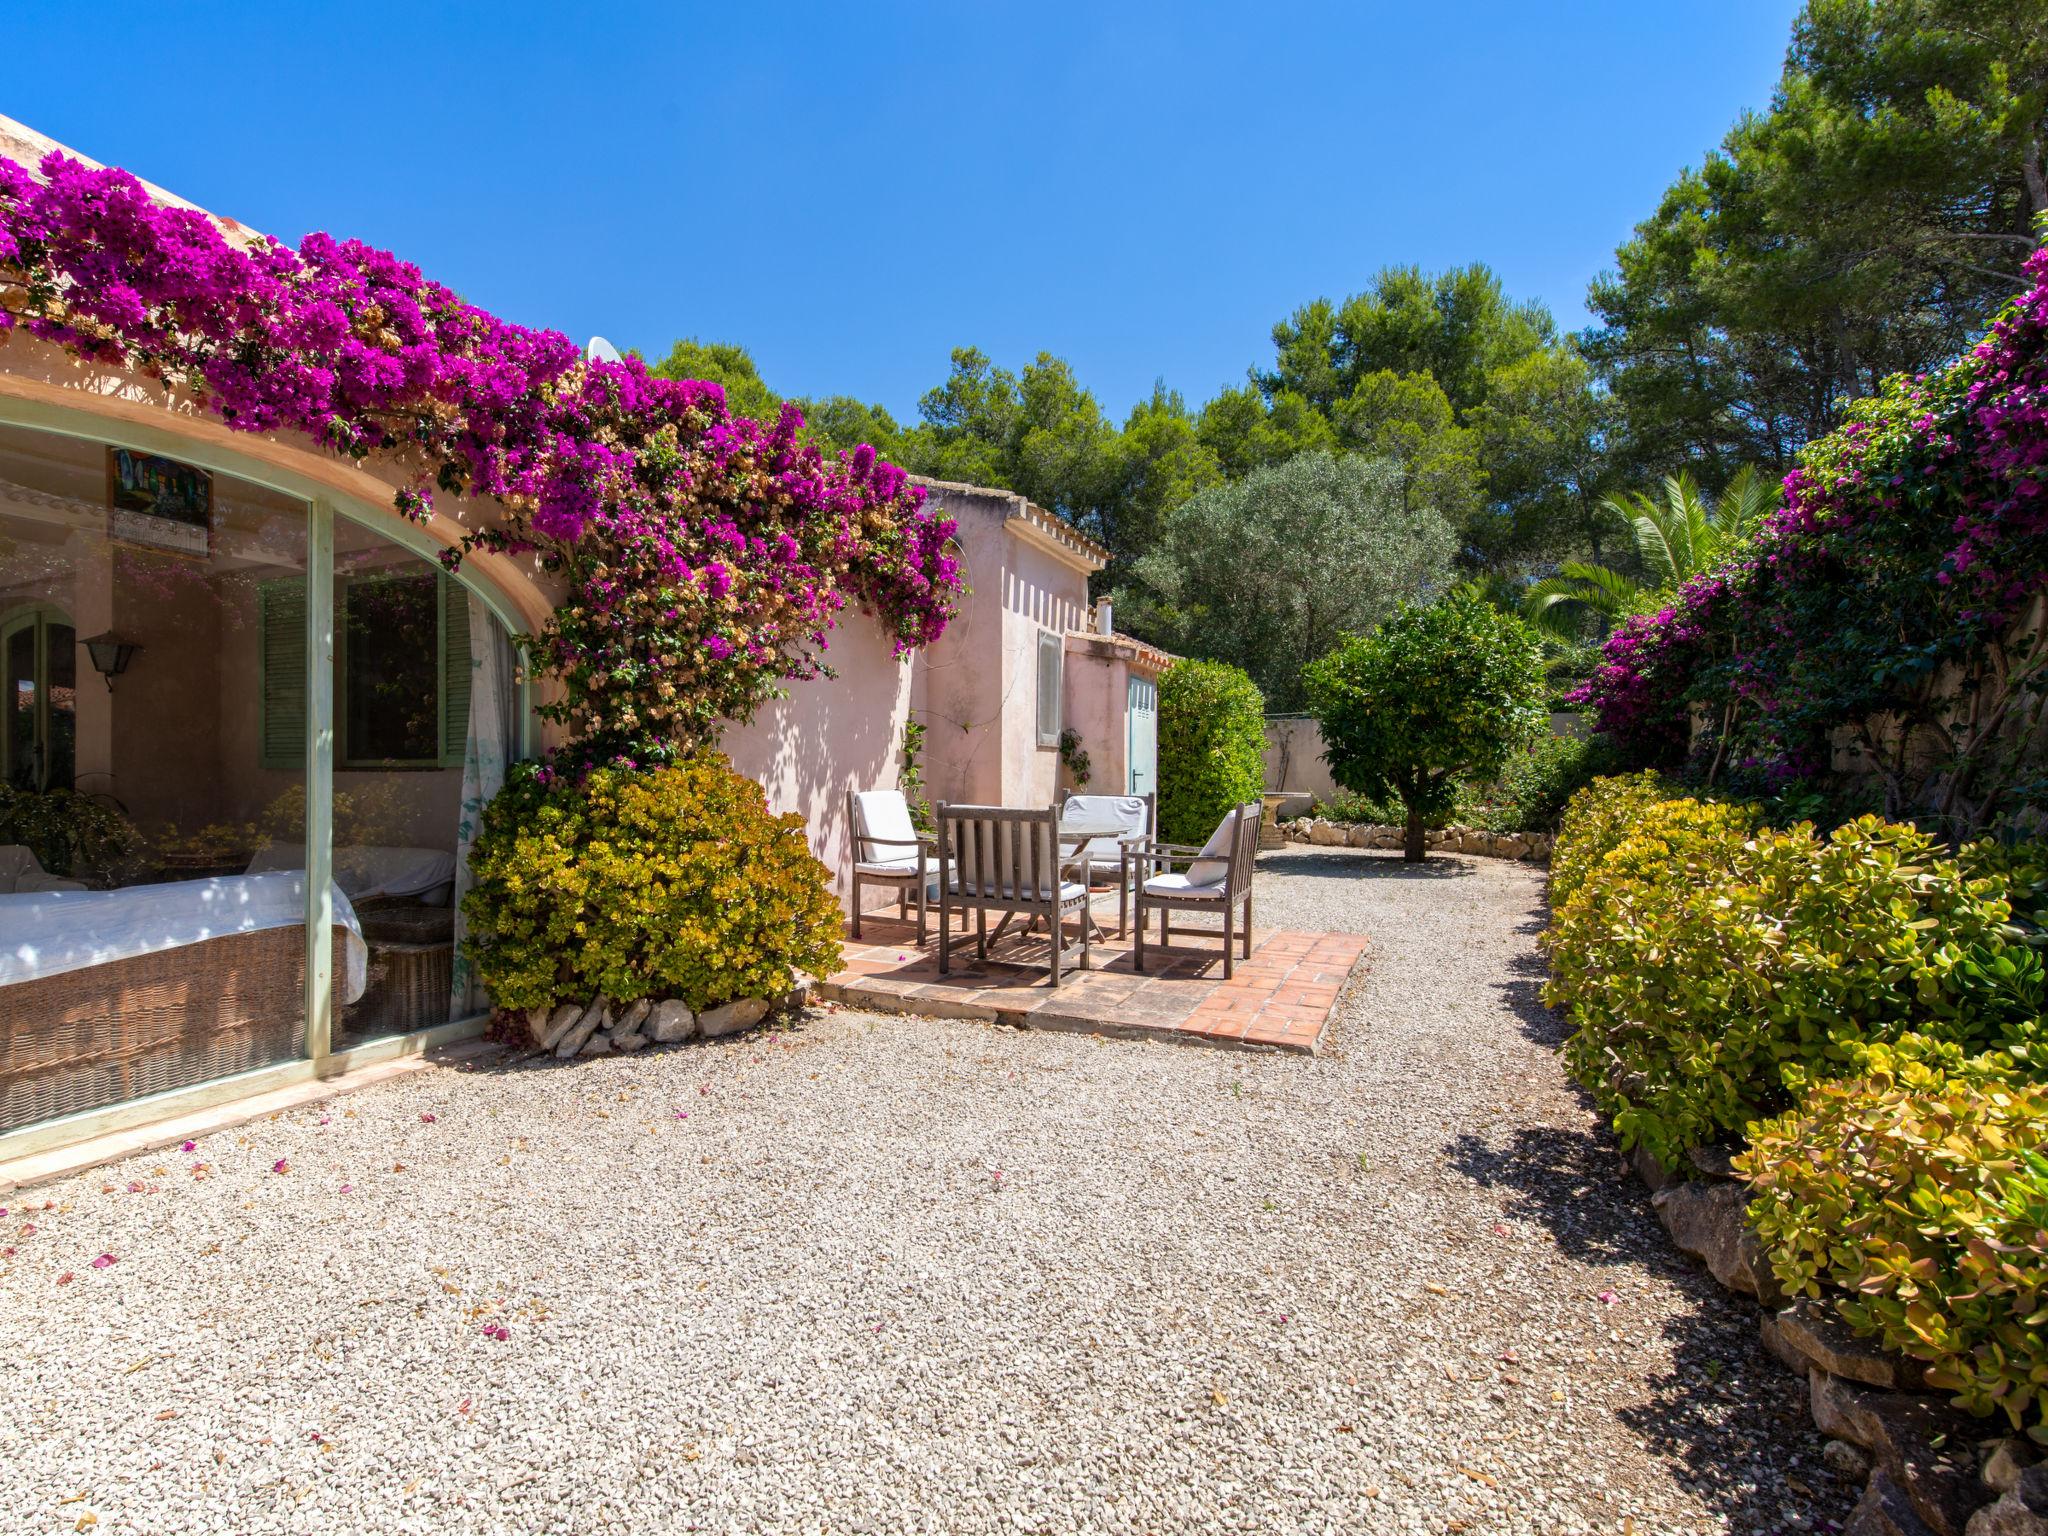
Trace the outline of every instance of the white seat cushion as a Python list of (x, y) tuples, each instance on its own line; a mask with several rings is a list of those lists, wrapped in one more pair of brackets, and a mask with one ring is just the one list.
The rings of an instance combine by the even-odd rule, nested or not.
[(1221, 900), (1225, 893), (1225, 887), (1221, 879), (1214, 882), (1193, 883), (1187, 874), (1169, 873), (1145, 880), (1144, 891), (1149, 895), (1206, 900)]
[(904, 794), (898, 790), (855, 792), (853, 796), (857, 838), (886, 840), (876, 845), (858, 844), (855, 850), (856, 858), (867, 864), (895, 864), (901, 861), (915, 866), (917, 833)]
[[(1087, 888), (1075, 882), (1063, 881), (1059, 889), (1059, 899), (1062, 904), (1086, 900)], [(963, 893), (1006, 900), (1020, 899), (1014, 893), (1014, 887), (1005, 884), (998, 892), (984, 888)], [(1050, 892), (1041, 887), (1036, 893), (1027, 892), (1021, 900), (1046, 901), (1050, 899)], [(963, 894), (961, 883), (956, 876), (950, 881), (949, 888), (953, 894)]]
[(27, 894), (63, 891), (84, 891), (85, 883), (48, 874), (42, 868), (36, 855), (26, 845), (13, 844), (0, 846), (0, 894), (10, 892)]
[[(861, 861), (856, 866), (858, 872), (863, 876), (879, 878), (896, 878), (909, 877), (914, 880), (918, 871), (916, 856), (912, 854), (900, 860), (876, 861)], [(928, 858), (925, 864), (926, 874), (935, 880), (937, 873), (936, 861)]]

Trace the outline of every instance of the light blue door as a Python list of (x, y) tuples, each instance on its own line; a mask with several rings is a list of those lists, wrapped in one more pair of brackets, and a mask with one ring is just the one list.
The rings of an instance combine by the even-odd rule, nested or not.
[(1137, 795), (1157, 791), (1157, 692), (1155, 680), (1131, 676), (1127, 685), (1127, 793)]

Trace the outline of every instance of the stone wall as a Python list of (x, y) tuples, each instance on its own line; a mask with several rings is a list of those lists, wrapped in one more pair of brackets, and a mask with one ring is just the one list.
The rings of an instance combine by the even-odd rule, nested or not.
[[(1426, 836), (1428, 850), (1548, 864), (1554, 842), (1552, 835), (1532, 833), (1498, 833), (1469, 827), (1453, 826), (1429, 831)], [(1281, 833), (1288, 842), (1324, 847), (1400, 850), (1404, 843), (1404, 830), (1396, 825), (1347, 823), (1315, 818), (1300, 818), (1282, 824)]]

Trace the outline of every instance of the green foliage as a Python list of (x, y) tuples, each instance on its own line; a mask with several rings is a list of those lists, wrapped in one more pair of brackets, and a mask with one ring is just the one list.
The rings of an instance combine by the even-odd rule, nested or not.
[(1868, 1071), (1871, 1050), (1917, 1035), (1973, 1053), (2012, 1035), (2027, 1041), (2039, 962), (2011, 929), (2004, 882), (1977, 876), (1914, 828), (1863, 817), (1822, 838), (1804, 822), (1787, 830), (1758, 829), (1748, 809), (1682, 798), (1652, 803), (1565, 900), (1545, 941), (1553, 968), (1545, 1000), (1565, 1010), (1574, 1028), (1565, 1053), (1573, 1072), (1610, 1114), (1623, 1137), (1673, 1167), (1693, 1145), (1743, 1136), (1752, 1121), (1785, 1111), (1811, 1083)]
[[(1309, 813), (1317, 819), (1352, 825), (1395, 825), (1402, 821), (1404, 813), (1397, 798), (1368, 796), (1341, 789), (1335, 795), (1315, 803)], [(1447, 814), (1431, 825), (1447, 825), (1449, 818)]]
[(1214, 661), (1182, 660), (1172, 663), (1159, 677), (1157, 743), (1159, 779), (1158, 822), (1161, 837), (1170, 842), (1203, 843), (1233, 806), (1260, 798), (1263, 788), (1265, 702), (1255, 683), (1240, 669)]
[(906, 719), (902, 732), (899, 788), (904, 796), (913, 826), (920, 835), (935, 835), (936, 819), (929, 797), (922, 765), (928, 727), (923, 722)]
[(466, 952), (499, 1007), (529, 1008), (604, 995), (620, 1002), (646, 997), (679, 998), (697, 1010), (744, 997), (778, 997), (792, 988), (798, 971), (825, 974), (837, 967), (840, 914), (827, 871), (809, 849), (800, 815), (770, 816), (761, 786), (734, 772), (721, 754), (706, 752), (664, 768), (637, 772), (600, 767), (578, 784), (522, 764), (489, 806), (470, 858), (474, 885), (462, 904), (469, 931)]
[(1345, 788), (1374, 798), (1397, 794), (1406, 811), (1409, 859), (1422, 858), (1422, 832), (1429, 817), (1447, 812), (1460, 778), (1492, 779), (1501, 772), (1514, 749), (1535, 738), (1546, 722), (1541, 646), (1527, 625), (1469, 596), (1455, 595), (1429, 607), (1404, 607), (1370, 635), (1355, 635), (1306, 670), (1307, 687), (1334, 779)]
[(1642, 772), (1633, 775), (1597, 778), (1569, 798), (1561, 816), (1550, 868), (1549, 895), (1553, 909), (1562, 910), (1602, 860), (1628, 836), (1654, 804), (1674, 797), (1676, 792), (1658, 773)]
[(2043, 1440), (2048, 1389), (2048, 1207), (2048, 1088), (1990, 1078), (1956, 1080), (1921, 1070), (1911, 1082), (1889, 1076), (1819, 1085), (1791, 1112), (1763, 1124), (1738, 1166), (1753, 1183), (1750, 1216), (1787, 1291), (1818, 1297), (1831, 1287), (1839, 1313), (1856, 1330), (1929, 1365), (1932, 1384), (1953, 1393), (1958, 1405), (1982, 1417), (1997, 1413)]
[(1077, 730), (1066, 728), (1061, 731), (1058, 738), (1057, 749), (1060, 761), (1068, 776), (1072, 788), (1078, 791), (1086, 788), (1092, 777), (1092, 760), (1083, 745), (1083, 740)]
[(1491, 831), (1555, 833), (1567, 803), (1594, 778), (1611, 767), (1612, 751), (1601, 738), (1543, 735), (1534, 740), (1526, 749), (1512, 754), (1493, 782), (1473, 791), (1470, 812), (1475, 825)]
[(104, 879), (137, 844), (137, 834), (119, 812), (69, 788), (37, 792), (0, 784), (0, 845), (19, 844), (30, 848), (45, 871), (55, 876)]
[(1157, 547), (1135, 565), (1136, 586), (1119, 590), (1116, 603), (1135, 628), (1175, 652), (1228, 662), (1251, 674), (1275, 709), (1295, 708), (1302, 698), (1302, 669), (1349, 633), (1370, 627), (1405, 600), (1445, 579), (1453, 541), (1450, 530), (1432, 509), (1407, 507), (1398, 468), (1390, 463), (1311, 452), (1197, 495), (1168, 515)]

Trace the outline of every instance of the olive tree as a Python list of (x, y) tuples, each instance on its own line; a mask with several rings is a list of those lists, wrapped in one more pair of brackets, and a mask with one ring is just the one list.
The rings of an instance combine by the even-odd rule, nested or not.
[(1272, 710), (1300, 708), (1302, 669), (1349, 633), (1368, 628), (1406, 601), (1448, 584), (1455, 536), (1436, 510), (1408, 493), (1401, 467), (1390, 461), (1309, 451), (1235, 482), (1202, 490), (1165, 517), (1156, 545), (1132, 567), (1132, 579), (1115, 594), (1119, 611), (1134, 632), (1180, 654), (1230, 663), (1251, 675)]
[(1405, 606), (1370, 634), (1352, 636), (1306, 670), (1305, 682), (1333, 776), (1340, 787), (1375, 798), (1398, 796), (1405, 810), (1404, 858), (1424, 859), (1426, 821), (1449, 810), (1459, 777), (1490, 779), (1499, 773), (1513, 751), (1538, 735), (1545, 722), (1545, 682), (1540, 641), (1524, 622), (1461, 592), (1426, 607)]

